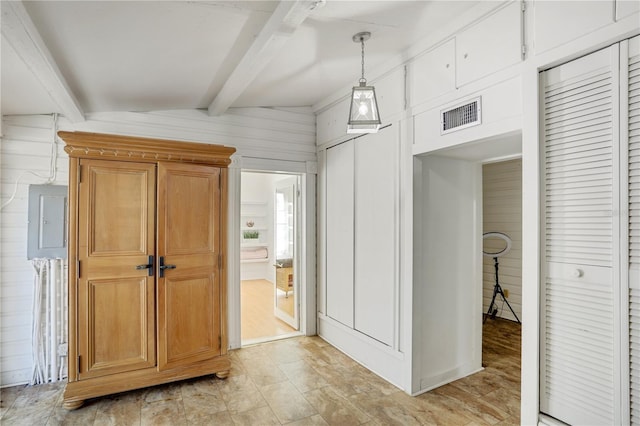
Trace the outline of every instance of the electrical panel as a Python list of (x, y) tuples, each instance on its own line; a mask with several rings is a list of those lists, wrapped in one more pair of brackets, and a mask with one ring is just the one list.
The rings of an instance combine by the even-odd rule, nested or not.
[(68, 187), (60, 185), (30, 185), (29, 190), (27, 255), (28, 259), (39, 258), (67, 258), (67, 233)]

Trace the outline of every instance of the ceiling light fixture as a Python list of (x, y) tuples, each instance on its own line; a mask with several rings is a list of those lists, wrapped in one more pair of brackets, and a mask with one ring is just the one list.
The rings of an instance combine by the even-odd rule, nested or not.
[(362, 70), (358, 86), (354, 86), (352, 90), (351, 101), (348, 124), (347, 129), (347, 133), (376, 133), (380, 128), (381, 123), (374, 86), (368, 86), (364, 74), (364, 42), (370, 38), (371, 32), (361, 32), (356, 34), (352, 37), (353, 41), (361, 44)]

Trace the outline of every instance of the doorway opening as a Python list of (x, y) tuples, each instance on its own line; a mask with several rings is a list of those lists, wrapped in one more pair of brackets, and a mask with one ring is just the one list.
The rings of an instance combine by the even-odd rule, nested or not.
[(289, 337), (300, 334), (300, 284), (301, 280), (300, 259), (300, 219), (301, 179), (300, 175), (268, 172), (243, 172), (241, 178), (240, 232), (241, 328), (241, 342), (243, 346)]
[(522, 176), (522, 158), (507, 160), (485, 162), (482, 167), (482, 206), (483, 240), (483, 309), (485, 320), (499, 318), (520, 322), (522, 315)]
[[(414, 259), (421, 259), (414, 263), (414, 301), (424, 308), (413, 318), (414, 330), (419, 330), (420, 353), (417, 363), (419, 389), (412, 389), (416, 395), (479, 372), (483, 375), (495, 373), (496, 380), (511, 384), (520, 382), (520, 325), (514, 321), (506, 304), (498, 296), (494, 318), (489, 317), (483, 326), (483, 320), (491, 302), (495, 283), (495, 260), (482, 255), (485, 248), (483, 232), (500, 232), (508, 235), (512, 242), (510, 255), (519, 257), (500, 256), (500, 283), (517, 315), (521, 319), (521, 208), (521, 136), (519, 132), (482, 140), (414, 157)], [(519, 400), (509, 405), (510, 414), (519, 415)]]

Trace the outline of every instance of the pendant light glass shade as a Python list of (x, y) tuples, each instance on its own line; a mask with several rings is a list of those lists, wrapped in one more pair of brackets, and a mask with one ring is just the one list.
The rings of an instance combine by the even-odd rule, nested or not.
[(378, 131), (381, 124), (374, 86), (366, 86), (366, 82), (361, 82), (359, 86), (353, 87), (352, 92), (347, 133), (374, 133)]
[(352, 91), (348, 124), (347, 129), (347, 133), (375, 133), (379, 130), (381, 123), (374, 86), (368, 86), (364, 77), (364, 41), (370, 38), (370, 33), (364, 32), (353, 36), (353, 41), (361, 43), (362, 65), (362, 73), (358, 86), (353, 87)]

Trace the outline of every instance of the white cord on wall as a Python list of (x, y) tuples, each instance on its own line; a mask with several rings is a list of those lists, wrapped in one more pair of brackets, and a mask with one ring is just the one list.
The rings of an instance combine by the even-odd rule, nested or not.
[(4, 209), (8, 205), (13, 202), (17, 194), (19, 182), (24, 175), (29, 174), (45, 180), (44, 184), (51, 184), (55, 182), (57, 175), (57, 141), (58, 119), (58, 113), (53, 113), (53, 131), (51, 147), (50, 165), (49, 174), (48, 176), (43, 176), (35, 172), (28, 170), (21, 173), (16, 179), (13, 192), (10, 198), (0, 206), (0, 210)]

